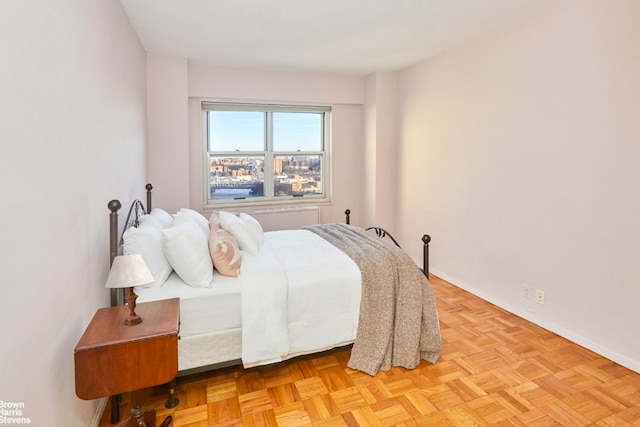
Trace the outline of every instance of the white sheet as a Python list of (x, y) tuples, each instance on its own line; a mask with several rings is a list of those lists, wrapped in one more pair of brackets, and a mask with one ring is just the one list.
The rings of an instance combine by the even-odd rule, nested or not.
[(355, 338), (357, 327), (361, 289), (360, 270), (349, 257), (316, 234), (303, 230), (284, 230), (266, 233), (259, 255), (260, 262), (243, 267), (242, 311), (243, 323), (243, 364), (247, 367), (276, 362), (300, 355), (324, 350), (352, 342)]
[(138, 296), (137, 302), (141, 302), (180, 297), (180, 333), (182, 337), (238, 328), (242, 327), (241, 312), (241, 283), (237, 279), (223, 276), (215, 272), (212, 288), (194, 288), (184, 283), (174, 271), (160, 288), (136, 288)]

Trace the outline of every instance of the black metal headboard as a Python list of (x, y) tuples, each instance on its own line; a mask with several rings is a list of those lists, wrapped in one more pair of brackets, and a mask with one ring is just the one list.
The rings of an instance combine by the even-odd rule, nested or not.
[[(115, 257), (120, 254), (122, 247), (122, 236), (127, 229), (132, 226), (137, 227), (142, 216), (152, 210), (152, 191), (153, 187), (150, 183), (145, 185), (147, 202), (145, 207), (140, 200), (134, 200), (130, 206), (123, 230), (121, 234), (118, 233), (118, 212), (122, 206), (119, 200), (112, 200), (107, 204), (110, 211), (110, 267)], [(428, 278), (429, 272), (429, 244), (432, 238), (426, 234), (422, 236), (423, 248), (423, 272)], [(111, 289), (111, 305), (119, 305), (124, 299), (123, 290), (119, 289)], [(390, 233), (380, 227), (370, 227), (366, 230), (372, 230), (380, 237), (387, 237), (391, 239), (395, 245), (400, 246)], [(346, 224), (350, 224), (350, 217), (351, 211), (347, 208), (345, 215)]]

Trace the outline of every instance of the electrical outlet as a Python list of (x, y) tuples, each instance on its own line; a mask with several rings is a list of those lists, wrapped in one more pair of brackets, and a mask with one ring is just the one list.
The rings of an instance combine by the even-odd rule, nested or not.
[(545, 303), (545, 293), (541, 290), (536, 290), (535, 293), (535, 300), (537, 304), (544, 305)]
[(523, 285), (522, 291), (522, 295), (525, 299), (530, 300), (534, 299), (533, 298), (533, 288), (527, 285)]

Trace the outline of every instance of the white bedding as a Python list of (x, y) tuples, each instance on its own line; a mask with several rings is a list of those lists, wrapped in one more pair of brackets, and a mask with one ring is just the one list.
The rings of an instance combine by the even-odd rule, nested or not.
[[(257, 256), (242, 252), (242, 266), (238, 279), (215, 274), (212, 288), (193, 288), (183, 283), (175, 273), (159, 288), (137, 289), (138, 302), (180, 297), (181, 325), (180, 335), (184, 337), (211, 336), (212, 332), (227, 331), (242, 327), (242, 361), (246, 367), (271, 363), (353, 342), (357, 327), (361, 289), (360, 272), (357, 266), (348, 256), (320, 237), (306, 230), (284, 230), (265, 233), (263, 243)], [(212, 353), (211, 357), (204, 355), (198, 363), (203, 367), (210, 360), (220, 357)]]
[(265, 240), (259, 255), (260, 262), (243, 268), (242, 313), (243, 328), (242, 359), (246, 367), (276, 362), (300, 355), (324, 350), (354, 341), (357, 328), (361, 290), (360, 272), (357, 266), (348, 256), (320, 237), (306, 230), (288, 230), (265, 233)]

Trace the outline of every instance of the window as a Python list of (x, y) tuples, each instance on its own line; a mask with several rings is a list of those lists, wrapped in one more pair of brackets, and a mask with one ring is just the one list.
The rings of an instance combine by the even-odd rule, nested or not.
[(329, 164), (328, 136), (330, 108), (324, 107), (211, 103), (206, 101), (202, 105), (205, 127), (205, 188), (207, 205), (291, 202), (303, 202), (328, 200)]

